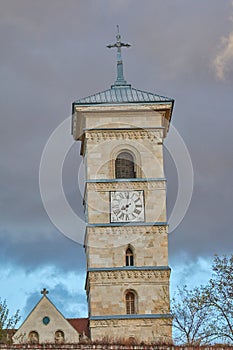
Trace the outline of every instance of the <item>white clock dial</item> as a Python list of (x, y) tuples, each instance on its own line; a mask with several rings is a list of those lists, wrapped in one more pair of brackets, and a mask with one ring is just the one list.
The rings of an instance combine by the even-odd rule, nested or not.
[(111, 193), (111, 222), (119, 222), (144, 221), (144, 208), (143, 191), (115, 191)]

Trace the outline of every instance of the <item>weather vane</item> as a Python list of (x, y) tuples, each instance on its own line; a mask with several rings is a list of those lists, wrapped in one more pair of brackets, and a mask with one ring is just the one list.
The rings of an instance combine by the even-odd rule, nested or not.
[(124, 80), (123, 71), (123, 63), (121, 53), (121, 47), (127, 47), (127, 48), (131, 46), (129, 43), (125, 43), (121, 42), (121, 36), (119, 30), (119, 25), (117, 25), (117, 33), (116, 38), (117, 40), (115, 44), (110, 44), (106, 47), (111, 48), (117, 48), (117, 79), (115, 83), (115, 85), (125, 85), (128, 83)]

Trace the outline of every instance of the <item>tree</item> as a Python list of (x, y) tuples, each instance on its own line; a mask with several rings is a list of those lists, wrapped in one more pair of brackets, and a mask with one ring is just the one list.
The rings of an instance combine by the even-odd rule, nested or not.
[(212, 267), (213, 273), (212, 277), (207, 285), (203, 290), (203, 305), (210, 310), (211, 314), (211, 321), (216, 333), (224, 340), (229, 342), (233, 342), (233, 253), (230, 257), (222, 256), (224, 257), (215, 256), (214, 261)]
[(206, 320), (209, 316), (209, 309), (203, 306), (202, 301), (201, 291), (199, 288), (195, 288), (192, 290), (188, 290), (186, 285), (182, 287), (184, 288), (179, 288), (175, 296), (172, 300), (171, 307), (171, 312), (173, 317), (174, 339), (176, 341), (179, 343), (184, 343), (188, 345), (199, 345), (208, 342), (215, 336), (212, 327), (206, 323)]
[(229, 257), (224, 256), (220, 257), (216, 255), (213, 262), (212, 267), (213, 272), (212, 277), (206, 285), (194, 288), (193, 290), (188, 290), (186, 286), (178, 289), (178, 292), (172, 300), (171, 310), (173, 317), (173, 325), (176, 335), (175, 340), (188, 344), (201, 344), (216, 341), (233, 342), (233, 254)]
[(7, 331), (14, 328), (20, 319), (19, 312), (19, 310), (17, 310), (15, 314), (11, 316), (10, 317), (10, 312), (7, 306), (6, 300), (3, 300), (3, 302), (0, 298), (0, 342), (2, 342), (5, 334), (6, 334)]

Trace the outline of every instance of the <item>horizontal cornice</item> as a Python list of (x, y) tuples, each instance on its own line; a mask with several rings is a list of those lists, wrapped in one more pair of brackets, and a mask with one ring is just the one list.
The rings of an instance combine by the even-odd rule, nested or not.
[(117, 227), (132, 226), (136, 226), (134, 227), (141, 226), (166, 226), (169, 224), (166, 222), (129, 222), (129, 223), (124, 222), (122, 223), (89, 223), (85, 226), (88, 227)]
[(130, 178), (126, 179), (89, 179), (84, 182), (89, 183), (113, 183), (132, 182), (154, 182), (163, 181), (167, 181), (166, 178)]
[(90, 316), (89, 319), (91, 321), (103, 320), (120, 319), (167, 319), (172, 317), (171, 314), (129, 314), (126, 315), (115, 315), (97, 316)]
[(121, 285), (125, 283), (129, 283), (132, 285), (138, 285), (138, 283), (145, 285), (146, 284), (154, 284), (167, 286), (169, 284), (170, 272), (170, 267), (162, 267), (159, 269), (154, 268), (152, 267), (139, 267), (134, 269), (124, 268), (125, 267), (120, 268), (116, 268), (104, 269), (105, 268), (97, 269), (88, 269), (86, 278), (86, 282), (85, 289), (89, 290), (90, 285), (94, 285), (93, 284), (102, 286), (105, 285), (112, 285), (112, 283), (116, 284)]
[(119, 271), (124, 270), (128, 271), (133, 270), (149, 270), (162, 271), (166, 270), (170, 271), (171, 270), (169, 266), (124, 266), (120, 267), (116, 267), (98, 268), (89, 268), (88, 267), (87, 272), (92, 272), (109, 271)]
[(158, 127), (149, 129), (147, 128), (134, 128), (120, 129), (122, 128), (116, 129), (117, 128), (111, 129), (89, 129), (83, 130), (84, 135), (84, 140), (93, 143), (98, 143), (107, 140), (138, 140), (136, 139), (142, 140), (146, 140), (153, 143), (162, 143), (164, 136), (164, 128)]
[(85, 182), (84, 198), (86, 197), (87, 191), (104, 192), (114, 191), (119, 190), (117, 191), (132, 190), (142, 190), (146, 191), (161, 190), (166, 190), (166, 178), (148, 178), (150, 179), (144, 178), (136, 178), (134, 179), (90, 179)]

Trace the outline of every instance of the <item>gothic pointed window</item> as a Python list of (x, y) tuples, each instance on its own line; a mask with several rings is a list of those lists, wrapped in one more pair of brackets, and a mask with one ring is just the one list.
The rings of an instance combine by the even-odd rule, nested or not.
[(126, 261), (125, 262), (126, 266), (134, 266), (134, 255), (132, 250), (129, 246), (126, 250), (125, 259)]
[(126, 308), (126, 314), (135, 314), (136, 312), (136, 298), (135, 294), (131, 291), (128, 291), (125, 296)]
[(136, 176), (136, 174), (134, 168), (134, 161), (133, 157), (130, 153), (126, 152), (121, 152), (117, 157), (115, 163), (115, 174), (116, 178), (135, 178)]

